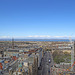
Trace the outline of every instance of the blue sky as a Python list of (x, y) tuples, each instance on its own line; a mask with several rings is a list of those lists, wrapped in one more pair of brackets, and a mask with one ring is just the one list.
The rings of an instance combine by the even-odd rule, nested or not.
[(58, 38), (62, 37), (67, 36), (65, 37), (70, 36), (75, 36), (75, 0), (0, 0), (0, 37), (41, 37), (39, 38), (48, 37), (60, 37)]

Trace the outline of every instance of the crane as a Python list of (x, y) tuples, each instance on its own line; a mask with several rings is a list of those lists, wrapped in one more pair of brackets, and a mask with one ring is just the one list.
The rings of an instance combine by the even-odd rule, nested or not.
[[(71, 38), (71, 35), (69, 38), (71, 45), (71, 66), (73, 65), (74, 61), (74, 49), (73, 42)], [(71, 69), (71, 71), (73, 71), (73, 66)]]

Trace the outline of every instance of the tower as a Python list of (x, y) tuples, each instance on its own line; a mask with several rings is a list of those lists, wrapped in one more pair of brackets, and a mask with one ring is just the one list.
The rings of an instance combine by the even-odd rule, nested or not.
[(14, 49), (14, 39), (12, 37), (12, 49)]

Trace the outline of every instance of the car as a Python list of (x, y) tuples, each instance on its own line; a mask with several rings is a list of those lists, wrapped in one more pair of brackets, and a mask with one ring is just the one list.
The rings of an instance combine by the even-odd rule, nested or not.
[(49, 60), (49, 64), (51, 62), (50, 58)]
[(50, 70), (47, 71), (50, 73)]
[(38, 67), (38, 70), (41, 70), (42, 68), (42, 66)]
[(50, 66), (53, 67), (53, 65)]

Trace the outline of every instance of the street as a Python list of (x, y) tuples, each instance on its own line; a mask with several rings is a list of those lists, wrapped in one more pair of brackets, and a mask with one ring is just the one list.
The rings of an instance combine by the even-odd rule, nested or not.
[[(43, 58), (42, 63), (42, 69), (39, 74), (40, 75), (52, 75), (51, 70), (50, 69), (53, 64), (53, 62), (50, 51), (46, 51)], [(50, 59), (50, 63), (49, 61)]]

